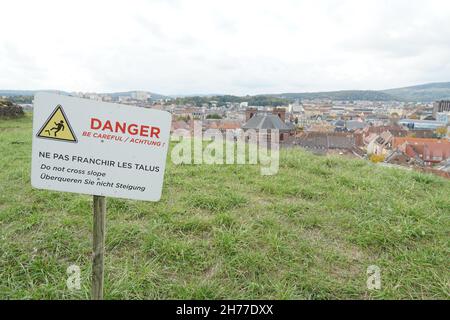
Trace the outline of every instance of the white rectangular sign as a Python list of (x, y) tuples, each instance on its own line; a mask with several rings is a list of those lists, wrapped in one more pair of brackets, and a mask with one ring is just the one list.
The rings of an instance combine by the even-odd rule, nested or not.
[(141, 200), (158, 201), (161, 196), (170, 132), (171, 116), (168, 112), (118, 104), (101, 102), (48, 93), (37, 93), (34, 99), (33, 126), (32, 164), (31, 183), (34, 188)]

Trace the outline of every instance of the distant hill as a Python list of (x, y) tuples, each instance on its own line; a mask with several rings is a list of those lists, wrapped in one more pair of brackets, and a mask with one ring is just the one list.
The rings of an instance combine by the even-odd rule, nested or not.
[[(70, 95), (71, 93), (69, 92), (57, 90), (0, 90), (0, 96), (12, 97), (17, 96), (32, 96), (36, 94), (34, 93), (41, 92), (45, 92), (56, 93), (64, 95)], [(120, 92), (106, 93), (108, 94), (115, 97), (122, 96), (131, 96), (135, 91), (129, 91), (125, 92)], [(152, 99), (156, 100), (161, 99), (167, 98), (168, 97), (160, 94), (159, 94), (146, 91), (145, 92), (151, 95)]]
[[(323, 92), (305, 92), (293, 93), (271, 94), (265, 94), (253, 96), (238, 97), (218, 94), (213, 96), (209, 95), (177, 95), (172, 97), (196, 99), (199, 100), (208, 98), (218, 100), (227, 98), (234, 97), (236, 101), (246, 101), (253, 97), (260, 99), (261, 97), (272, 98), (276, 98), (292, 100), (298, 99), (302, 100), (307, 99), (323, 99), (353, 101), (361, 100), (376, 101), (400, 101), (423, 102), (430, 102), (445, 99), (450, 99), (450, 82), (443, 82), (439, 83), (431, 83), (401, 88), (381, 90), (350, 90)], [(69, 92), (54, 90), (0, 90), (0, 96), (31, 96), (39, 91), (52, 92), (69, 95)], [(135, 91), (127, 91), (125, 92), (119, 92), (107, 93), (115, 97), (120, 96), (131, 96)], [(170, 97), (161, 94), (145, 91), (150, 94), (153, 100), (164, 99)]]
[(299, 100), (308, 99), (310, 100), (315, 99), (345, 100), (357, 100), (380, 101), (393, 101), (400, 100), (399, 98), (387, 93), (378, 91), (366, 90), (346, 90), (344, 91), (318, 92), (302, 93), (286, 93), (278, 95), (280, 98), (293, 99), (301, 99)]
[[(134, 93), (140, 91), (133, 90), (135, 91), (118, 92), (108, 93), (104, 93), (102, 94), (107, 94), (113, 96), (113, 97), (124, 96), (130, 96)], [(151, 99), (155, 100), (168, 98), (168, 96), (166, 96), (156, 93), (146, 91), (142, 91), (145, 92), (151, 96)]]
[(65, 95), (69, 95), (69, 93), (64, 91), (56, 90), (0, 90), (0, 96), (12, 97), (13, 96), (32, 96), (37, 92), (43, 92), (56, 93)]
[(401, 88), (384, 90), (382, 92), (396, 97), (402, 100), (409, 101), (418, 101), (429, 102), (433, 101), (446, 99), (450, 99), (450, 82), (442, 82), (440, 83), (432, 83), (420, 85)]
[(400, 101), (423, 102), (429, 102), (446, 99), (450, 99), (450, 82), (443, 82), (439, 83), (432, 83), (400, 88), (376, 91), (370, 90), (355, 90), (339, 91), (321, 92), (299, 93), (286, 93), (275, 96), (291, 99), (319, 99), (342, 100), (359, 100), (382, 101)]

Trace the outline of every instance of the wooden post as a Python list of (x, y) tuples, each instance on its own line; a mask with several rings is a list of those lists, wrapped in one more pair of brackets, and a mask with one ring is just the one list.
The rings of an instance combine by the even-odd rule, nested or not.
[(104, 196), (98, 196), (94, 195), (93, 198), (93, 254), (92, 277), (91, 299), (96, 300), (102, 300), (103, 298), (104, 267), (104, 257), (105, 235), (106, 200)]

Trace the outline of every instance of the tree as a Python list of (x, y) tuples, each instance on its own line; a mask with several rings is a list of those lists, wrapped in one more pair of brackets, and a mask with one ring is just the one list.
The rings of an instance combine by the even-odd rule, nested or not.
[(383, 155), (379, 155), (373, 154), (369, 156), (370, 161), (374, 163), (384, 162), (383, 161), (385, 160), (385, 156)]
[(447, 131), (448, 131), (446, 127), (440, 127), (438, 128), (437, 128), (435, 132), (438, 137), (445, 137), (447, 135)]
[(208, 114), (206, 117), (206, 119), (222, 119), (222, 115), (221, 117), (220, 115), (216, 113), (214, 114)]

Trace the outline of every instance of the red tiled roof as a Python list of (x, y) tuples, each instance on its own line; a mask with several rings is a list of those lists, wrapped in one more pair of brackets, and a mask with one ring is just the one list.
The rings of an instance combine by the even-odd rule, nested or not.
[(400, 138), (396, 137), (393, 141), (393, 148), (398, 147), (411, 157), (419, 156), (423, 161), (429, 162), (433, 162), (437, 163), (449, 158), (450, 158), (450, 141), (437, 139), (411, 138)]
[(181, 121), (173, 121), (171, 126), (171, 130), (174, 131), (178, 129), (183, 129), (188, 130), (190, 129), (190, 125), (186, 122), (184, 121), (179, 120)]
[(242, 125), (239, 121), (222, 120), (218, 120), (216, 121), (212, 121), (204, 122), (205, 129), (212, 129), (229, 130), (240, 129)]

